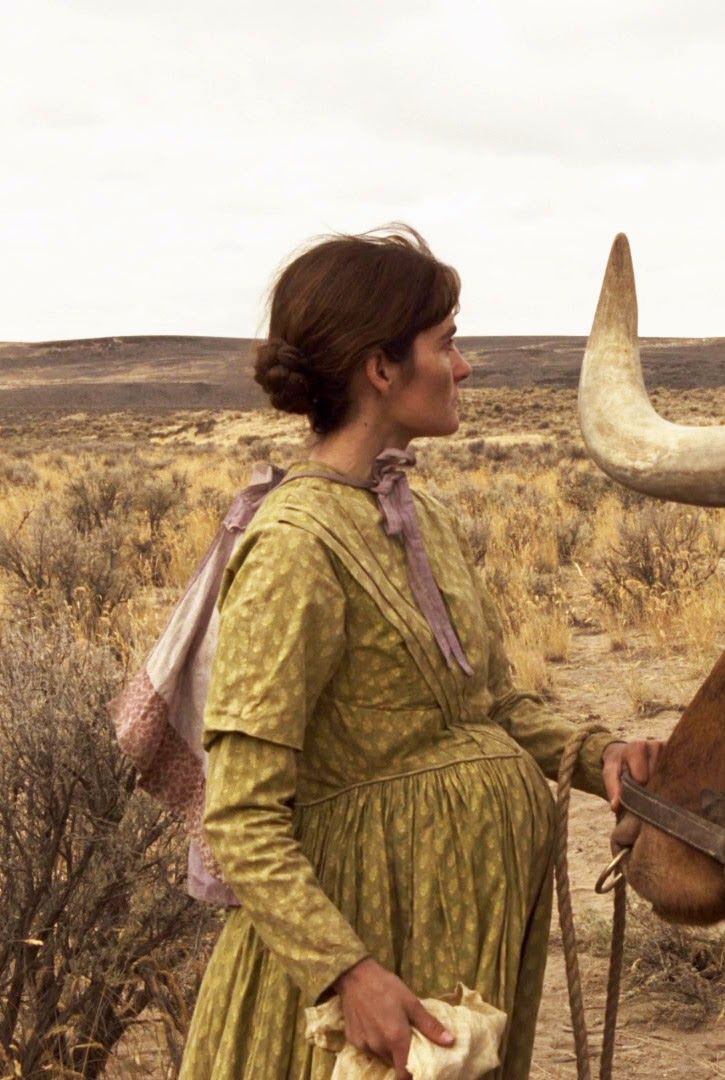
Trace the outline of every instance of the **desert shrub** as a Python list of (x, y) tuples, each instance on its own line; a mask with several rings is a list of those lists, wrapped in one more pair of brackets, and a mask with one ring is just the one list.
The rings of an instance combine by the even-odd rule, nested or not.
[(514, 454), (514, 447), (508, 444), (484, 440), (483, 450), (481, 455), (486, 462), (497, 464), (510, 461)]
[(468, 449), (471, 454), (481, 456), (485, 448), (486, 444), (485, 438), (479, 437), (473, 437), (468, 440)]
[(599, 503), (605, 494), (611, 492), (613, 485), (612, 481), (603, 473), (592, 468), (577, 468), (562, 466), (559, 475), (559, 490), (564, 501), (584, 513), (591, 513)]
[(113, 468), (90, 471), (71, 480), (64, 489), (65, 510), (71, 522), (78, 531), (85, 534), (96, 528), (100, 528), (114, 515), (127, 513), (133, 504), (136, 480), (128, 470)]
[[(251, 437), (247, 436), (245, 440), (251, 461), (264, 461), (275, 460), (275, 441), (270, 439), (257, 436)], [(241, 444), (242, 439), (238, 440)]]
[(484, 514), (473, 515), (459, 512), (458, 517), (459, 524), (470, 545), (476, 565), (484, 564), (488, 550), (490, 541), (490, 529), (488, 520)]
[(588, 460), (589, 456), (588, 452), (582, 440), (576, 441), (572, 441), (568, 439), (559, 440), (562, 459), (567, 459), (570, 461), (583, 461)]
[(480, 484), (464, 476), (458, 482), (454, 487), (447, 489), (441, 489), (429, 484), (428, 489), (438, 496), (456, 515), (462, 512), (474, 516), (484, 516), (488, 513), (487, 502), (487, 492)]
[(173, 469), (159, 476), (147, 475), (143, 480), (134, 501), (135, 505), (139, 511), (146, 516), (152, 536), (158, 536), (162, 523), (175, 511), (180, 511), (185, 504), (189, 480), (183, 474)]
[(118, 521), (108, 521), (86, 535), (77, 531), (57, 503), (47, 500), (25, 517), (19, 528), (11, 533), (0, 530), (0, 568), (6, 572), (15, 588), (36, 602), (38, 610), (50, 617), (63, 605), (72, 610), (89, 632), (95, 630), (98, 620), (129, 599), (137, 586), (138, 578), (134, 568), (124, 556), (124, 530)]
[(570, 564), (578, 551), (591, 544), (593, 533), (591, 525), (583, 515), (576, 515), (563, 518), (559, 518), (555, 523), (557, 550), (560, 564), (565, 565)]
[(454, 487), (443, 487), (434, 479), (425, 484), (425, 491), (434, 497), (452, 512), (456, 518), (460, 528), (469, 541), (477, 564), (484, 563), (490, 540), (490, 522), (486, 491), (477, 483), (464, 476)]
[(213, 416), (202, 419), (196, 422), (195, 429), (196, 435), (209, 433), (213, 430), (217, 423), (217, 419)]
[(613, 488), (614, 493), (619, 501), (626, 510), (643, 508), (651, 504), (651, 497), (633, 489), (616, 484)]
[(218, 488), (205, 485), (200, 490), (198, 496), (198, 504), (211, 513), (213, 517), (221, 522), (228, 510), (234, 498), (234, 494), (230, 494), (227, 490), (222, 490)]
[(635, 616), (642, 616), (649, 600), (676, 599), (680, 595), (696, 590), (715, 574), (725, 548), (721, 542), (713, 522), (703, 511), (670, 504), (654, 505), (650, 503), (641, 512), (626, 514), (620, 522), (618, 539), (612, 544), (602, 558), (602, 572), (594, 581), (595, 594), (611, 608), (626, 608)]
[(541, 527), (552, 525), (554, 510), (551, 498), (536, 486), (513, 475), (505, 474), (498, 477), (495, 485), (489, 490), (487, 503), (490, 515), (498, 519), (497, 523), (501, 549), (505, 551), (506, 557), (520, 557), (523, 550), (532, 546), (532, 542), (539, 539)]
[(0, 570), (6, 570), (15, 586), (33, 594), (44, 611), (52, 610), (62, 603), (73, 608), (88, 632), (95, 632), (97, 621), (128, 600), (142, 584), (165, 586), (171, 554), (165, 528), (172, 528), (187, 505), (188, 478), (177, 469), (168, 469), (168, 461), (149, 463), (137, 456), (119, 465), (90, 468), (64, 485), (59, 499), (50, 497), (38, 502), (13, 533), (0, 530)]
[[(47, 1075), (99, 1077), (114, 1046), (147, 1006), (168, 1010), (169, 999), (182, 997), (185, 1008), (171, 1008), (171, 1017), (186, 1014), (198, 988), (199, 972), (189, 967), (189, 941), (214, 929), (214, 915), (178, 888), (186, 857), (179, 825), (135, 788), (135, 770), (117, 746), (105, 704), (117, 689), (122, 672), (107, 647), (80, 640), (74, 623), (60, 618), (52, 625), (17, 620), (0, 628), (0, 1059), (11, 1074), (36, 1079)], [(180, 1033), (172, 1048), (178, 1059), (182, 1040)]]
[(0, 464), (0, 487), (4, 488), (23, 487), (30, 488), (36, 486), (38, 478), (36, 471), (28, 462), (21, 460), (7, 460)]
[[(463, 491), (468, 481), (463, 481), (454, 488), (441, 486), (434, 476), (425, 483), (424, 490), (440, 502), (455, 514), (459, 512)], [(422, 476), (420, 469), (421, 461), (416, 465), (415, 474), (416, 479)]]

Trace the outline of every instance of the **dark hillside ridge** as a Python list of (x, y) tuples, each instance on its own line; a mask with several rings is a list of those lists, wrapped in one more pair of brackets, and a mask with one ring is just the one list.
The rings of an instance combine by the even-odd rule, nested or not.
[[(252, 378), (253, 338), (170, 336), (124, 336), (29, 343), (0, 343), (0, 410), (50, 408), (54, 410), (111, 411), (134, 409), (226, 408), (240, 410), (264, 406), (268, 399)], [(476, 388), (522, 388), (527, 387), (576, 388), (586, 338), (570, 336), (491, 336), (487, 337), (459, 337), (457, 341), (475, 368), (466, 385)], [(640, 342), (646, 386), (685, 389), (725, 386), (725, 338), (690, 339), (648, 338)]]
[[(580, 368), (587, 338), (569, 336), (521, 337), (458, 337), (458, 343), (475, 367), (468, 384), (477, 387), (504, 387), (519, 388), (531, 386), (575, 389), (578, 384)], [(706, 388), (725, 385), (725, 338), (687, 339), (645, 338), (639, 343), (645, 382), (648, 388), (662, 387), (674, 389)]]

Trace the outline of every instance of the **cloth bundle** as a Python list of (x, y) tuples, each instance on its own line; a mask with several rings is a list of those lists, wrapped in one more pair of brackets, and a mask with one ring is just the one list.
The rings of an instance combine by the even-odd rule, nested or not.
[[(438, 998), (422, 999), (422, 1005), (457, 1038), (451, 1047), (438, 1046), (413, 1027), (406, 1068), (415, 1080), (477, 1080), (500, 1064), (499, 1049), (507, 1019), (506, 1013), (483, 1001), (479, 993), (458, 982), (453, 992)], [(338, 1053), (331, 1080), (395, 1080), (395, 1070), (348, 1043), (344, 1034), (344, 1021), (340, 998), (337, 994), (321, 1005), (305, 1009), (307, 1041)]]

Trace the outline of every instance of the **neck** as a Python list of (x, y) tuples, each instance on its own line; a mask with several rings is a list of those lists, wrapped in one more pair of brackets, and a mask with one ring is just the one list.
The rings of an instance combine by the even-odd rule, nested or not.
[(352, 479), (367, 482), (371, 477), (373, 464), (377, 455), (387, 448), (393, 447), (403, 450), (408, 447), (409, 437), (398, 431), (374, 429), (365, 424), (350, 424), (340, 430), (318, 438), (311, 446), (308, 455), (309, 460), (319, 462)]

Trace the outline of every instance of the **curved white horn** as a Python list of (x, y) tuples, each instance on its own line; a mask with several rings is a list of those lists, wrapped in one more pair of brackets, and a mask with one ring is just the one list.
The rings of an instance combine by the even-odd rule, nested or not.
[(643, 382), (637, 335), (637, 306), (633, 268), (627, 236), (620, 232), (613, 243), (592, 328), (583, 359), (578, 395), (580, 424), (586, 445), (595, 462), (609, 475), (621, 484), (660, 498), (699, 505), (725, 506), (725, 425), (701, 427), (672, 423), (659, 416), (652, 405)]

